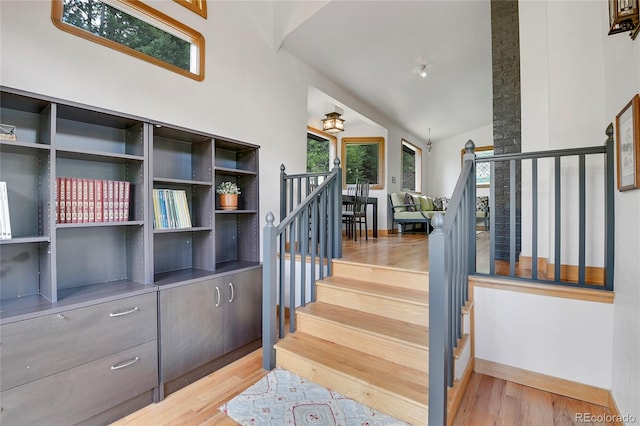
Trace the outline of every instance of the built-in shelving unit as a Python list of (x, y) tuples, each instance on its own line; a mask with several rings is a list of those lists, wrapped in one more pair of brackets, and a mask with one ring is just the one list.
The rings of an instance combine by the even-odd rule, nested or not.
[[(29, 407), (37, 407), (26, 417), (34, 422), (105, 423), (163, 396), (163, 389), (172, 389), (206, 370), (199, 360), (182, 359), (183, 351), (173, 352), (159, 339), (161, 333), (196, 329), (188, 311), (198, 312), (195, 319), (205, 321), (206, 327), (225, 329), (210, 333), (223, 339), (215, 344), (219, 352), (200, 355), (209, 368), (218, 368), (225, 362), (212, 360), (219, 355), (230, 361), (229, 352), (242, 353), (259, 341), (261, 313), (261, 268), (259, 258), (258, 146), (107, 110), (0, 87), (0, 122), (16, 126), (16, 140), (0, 139), (0, 181), (7, 182), (12, 239), (0, 240), (0, 329), (2, 336), (0, 423), (13, 423)], [(61, 220), (59, 188), (62, 178), (84, 182), (97, 193), (98, 182), (117, 182), (129, 189), (128, 209), (114, 219), (74, 221)], [(184, 190), (191, 227), (171, 229), (154, 229), (153, 189)], [(237, 182), (243, 190), (238, 211), (220, 210), (215, 188), (223, 179)], [(181, 294), (198, 294), (193, 285), (218, 295), (218, 305), (203, 307), (184, 306)], [(167, 385), (158, 360), (165, 351), (165, 358), (179, 366), (174, 372), (184, 376)], [(40, 405), (38, 398), (59, 388), (61, 395), (72, 395), (71, 399)], [(92, 392), (80, 392), (84, 381), (90, 381)], [(224, 304), (223, 323), (212, 321), (219, 317)], [(161, 317), (164, 321), (164, 332), (156, 326)], [(199, 302), (214, 303), (214, 297)]]

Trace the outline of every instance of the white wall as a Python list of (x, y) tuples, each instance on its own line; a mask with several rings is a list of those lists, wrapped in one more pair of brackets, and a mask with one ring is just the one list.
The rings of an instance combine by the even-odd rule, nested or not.
[[(455, 136), (441, 141), (434, 142), (431, 154), (427, 154), (427, 171), (428, 175), (427, 186), (427, 190), (422, 192), (431, 196), (445, 196), (450, 197), (453, 193), (458, 178), (461, 170), (461, 152), (468, 140), (472, 140), (476, 147), (493, 146), (493, 123), (487, 125)], [(478, 188), (477, 195), (488, 195), (488, 189)]]
[(509, 291), (475, 287), (474, 292), (475, 326), (475, 354), (477, 358), (605, 389), (611, 389), (612, 347), (613, 339), (611, 335), (614, 308), (612, 304), (589, 302)]
[[(584, 383), (611, 389), (622, 414), (640, 416), (640, 293), (638, 289), (640, 230), (638, 219), (640, 204), (640, 190), (616, 194), (616, 215), (615, 304), (609, 305), (573, 301), (487, 289), (478, 289), (476, 300), (476, 356), (509, 365)], [(632, 42), (626, 34), (607, 36), (607, 1), (536, 2), (520, 1), (521, 72), (522, 80), (522, 131), (523, 151), (581, 146), (598, 145), (604, 141), (603, 131), (623, 106), (640, 90), (640, 41)], [(565, 17), (572, 16), (572, 25), (567, 26)]]
[[(61, 31), (54, 27), (51, 18), (51, 2), (47, 0), (31, 1), (0, 1), (0, 40), (3, 60), (0, 65), (1, 85), (86, 104), (241, 140), (260, 145), (260, 194), (270, 193), (279, 181), (279, 165), (284, 163), (290, 173), (304, 172), (306, 158), (307, 90), (311, 84), (366, 116), (387, 129), (387, 188), (391, 173), (397, 174), (400, 167), (399, 145), (402, 138), (418, 141), (416, 137), (389, 120), (377, 111), (282, 50), (275, 51), (273, 47), (299, 18), (290, 14), (290, 8), (275, 8), (284, 14), (276, 16), (272, 2), (208, 2), (208, 19), (201, 18), (175, 2), (151, 0), (150, 5), (201, 32), (206, 39), (205, 80), (197, 82), (140, 60)], [(267, 212), (272, 210), (278, 217), (279, 205), (277, 198), (261, 196), (261, 225)], [(381, 197), (379, 224), (384, 229), (386, 218), (386, 197)]]
[[(604, 90), (602, 38), (600, 32), (592, 29), (600, 23), (602, 10), (600, 2), (571, 2), (561, 1), (541, 2), (521, 1), (520, 6), (520, 27), (522, 110), (522, 152), (601, 145), (605, 139), (604, 131), (608, 123), (604, 115)], [(561, 263), (578, 265), (578, 246), (572, 242), (578, 241), (579, 232), (576, 207), (578, 200), (577, 157), (562, 161), (562, 203), (559, 207), (561, 213)], [(553, 261), (554, 217), (553, 164), (545, 160), (539, 164), (539, 224), (550, 224), (539, 228), (538, 239), (539, 255)], [(599, 201), (587, 209), (587, 265), (603, 266), (604, 253), (603, 248), (604, 233), (599, 225), (604, 221), (604, 207)], [(522, 183), (522, 255), (531, 255), (531, 191), (530, 162), (523, 163)], [(587, 195), (593, 199), (602, 200), (604, 192), (604, 174), (601, 158), (587, 159)], [(575, 14), (577, 4), (580, 9), (580, 17), (575, 19), (576, 25), (566, 25), (566, 16)]]
[[(640, 189), (615, 193), (615, 218), (616, 222), (615, 245), (615, 307), (613, 337), (613, 382), (612, 391), (621, 413), (629, 413), (640, 419), (640, 252)], [(606, 1), (601, 3), (601, 30), (604, 58), (603, 62), (605, 90), (605, 115), (607, 122), (613, 122), (620, 111), (630, 100), (634, 94), (640, 93), (640, 37), (632, 42), (626, 33), (606, 37), (607, 17)]]

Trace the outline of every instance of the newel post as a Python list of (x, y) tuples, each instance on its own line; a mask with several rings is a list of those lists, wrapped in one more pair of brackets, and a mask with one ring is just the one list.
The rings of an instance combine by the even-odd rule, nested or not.
[(447, 348), (447, 337), (451, 312), (447, 311), (450, 306), (449, 299), (448, 282), (446, 274), (446, 234), (444, 228), (445, 221), (442, 213), (436, 213), (430, 222), (435, 229), (429, 236), (429, 382), (429, 425), (447, 425), (447, 399), (448, 377), (450, 366), (450, 348)]
[(266, 371), (275, 368), (276, 358), (275, 350), (274, 346), (277, 340), (276, 313), (276, 297), (277, 269), (277, 240), (278, 230), (274, 223), (274, 216), (272, 212), (266, 214), (266, 225), (263, 232), (263, 282), (262, 305), (262, 333), (263, 367)]

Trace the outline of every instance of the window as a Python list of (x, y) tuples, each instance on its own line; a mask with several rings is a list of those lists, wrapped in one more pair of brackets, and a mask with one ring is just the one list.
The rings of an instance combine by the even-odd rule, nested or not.
[(204, 80), (204, 39), (201, 34), (137, 0), (52, 0), (52, 18), (55, 25), (61, 30), (122, 52), (199, 81)]
[(401, 187), (403, 191), (408, 191), (421, 192), (421, 180), (422, 150), (416, 146), (403, 139), (402, 142), (402, 156), (401, 160), (402, 170), (402, 178)]
[(358, 181), (364, 179), (369, 181), (372, 189), (381, 189), (385, 186), (383, 185), (384, 167), (384, 138), (378, 137), (356, 137), (352, 138), (342, 138), (342, 145), (343, 186), (354, 184)]
[(173, 0), (182, 5), (190, 10), (206, 19), (207, 17), (207, 7), (206, 0)]
[(323, 172), (329, 171), (333, 168), (332, 159), (335, 158), (335, 154), (337, 141), (336, 137), (314, 128), (308, 126), (307, 139), (307, 166), (306, 170), (308, 173)]
[[(490, 163), (476, 163), (476, 187), (489, 187), (491, 180)], [(476, 147), (474, 151), (476, 158), (490, 157), (494, 155), (494, 147), (492, 146)], [(463, 157), (466, 151), (463, 148), (461, 151), (461, 156)]]

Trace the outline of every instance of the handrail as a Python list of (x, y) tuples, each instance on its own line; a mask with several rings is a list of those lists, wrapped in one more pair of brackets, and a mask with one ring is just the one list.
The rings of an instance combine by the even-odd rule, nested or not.
[[(263, 369), (275, 369), (275, 351), (274, 346), (278, 339), (284, 337), (286, 308), (289, 308), (290, 332), (295, 332), (295, 308), (316, 300), (315, 283), (317, 274), (320, 280), (332, 272), (332, 259), (342, 257), (342, 232), (341, 228), (342, 190), (340, 162), (336, 159), (333, 169), (327, 173), (315, 173), (292, 175), (286, 175), (284, 165), (281, 166), (281, 220), (278, 225), (274, 225), (275, 217), (271, 211), (266, 216), (266, 225), (263, 232), (263, 331), (262, 335), (263, 347)], [(320, 183), (313, 179), (321, 176), (325, 179)], [(285, 267), (287, 254), (289, 258), (289, 268)], [(310, 294), (307, 296), (307, 284), (310, 284)]]
[[(531, 189), (532, 275), (529, 281), (613, 290), (614, 242), (614, 180), (613, 127), (610, 123), (606, 131), (607, 138), (603, 146), (498, 155), (490, 157), (475, 158), (473, 141), (466, 142), (463, 166), (445, 215), (436, 212), (431, 222), (434, 229), (429, 238), (429, 424), (447, 425), (447, 390), (453, 383), (455, 362), (453, 353), (463, 332), (461, 312), (468, 299), (468, 285), (469, 275), (480, 274), (476, 269), (476, 163), (491, 163), (490, 210), (490, 275), (495, 276), (496, 206), (495, 175), (496, 163), (505, 162), (508, 167), (508, 186), (507, 213), (502, 213), (508, 220), (508, 228), (510, 251), (510, 277), (515, 276), (516, 218), (516, 186), (521, 183), (516, 171), (516, 163), (531, 160)], [(600, 154), (604, 156), (604, 244), (605, 286), (591, 286), (585, 279), (586, 191), (586, 156)], [(560, 159), (568, 156), (578, 157), (578, 199), (577, 211), (579, 231), (578, 244), (579, 270), (577, 283), (561, 281), (560, 254), (560, 236), (561, 174)], [(553, 280), (539, 280), (537, 275), (538, 185), (537, 159), (552, 158), (554, 162), (553, 182), (552, 186), (555, 202), (553, 223), (555, 235), (555, 267)]]
[(429, 424), (447, 425), (447, 389), (453, 385), (454, 366), (453, 353), (458, 341), (462, 336), (462, 323), (461, 318), (462, 308), (468, 299), (468, 277), (475, 272), (475, 183), (474, 144), (470, 139), (465, 146), (466, 152), (463, 157), (463, 168), (455, 187), (446, 215), (436, 212), (431, 222), (434, 229), (429, 238)]
[[(520, 273), (516, 273), (520, 252), (517, 241), (517, 221), (516, 212), (521, 208), (516, 200), (517, 172), (518, 165), (524, 162), (530, 162), (531, 174), (531, 186), (524, 187), (531, 192), (530, 228), (531, 242), (531, 277), (526, 277), (534, 281), (586, 288), (613, 290), (614, 252), (614, 178), (613, 127), (611, 123), (606, 130), (607, 139), (604, 144), (596, 146), (510, 154), (502, 154), (489, 157), (476, 158), (476, 164), (490, 163), (492, 178), (498, 165), (504, 165), (502, 169), (509, 174), (509, 201), (500, 205), (502, 212), (496, 209), (496, 188), (492, 181), (489, 198), (490, 222), (490, 241), (489, 275), (496, 275), (496, 264), (499, 256), (505, 258), (506, 247), (502, 250), (503, 254), (498, 256), (496, 244), (497, 238), (496, 216), (508, 217), (508, 229), (500, 237), (508, 242), (508, 275), (512, 278), (523, 278)], [(602, 202), (594, 202), (595, 206), (603, 206), (604, 210), (603, 242), (604, 248), (604, 283), (594, 283), (587, 275), (586, 243), (587, 232), (592, 236), (602, 228), (596, 227), (587, 227), (587, 213), (588, 208), (587, 203), (587, 174), (586, 157), (596, 155), (603, 155), (604, 180), (603, 185), (604, 190)], [(561, 159), (569, 157), (578, 158), (576, 190), (579, 202), (571, 208), (577, 218), (578, 227), (577, 254), (578, 252), (577, 278), (563, 278), (566, 269), (562, 264), (562, 196), (563, 192)], [(538, 234), (539, 222), (538, 218), (539, 196), (538, 159), (550, 159), (554, 160), (550, 202), (554, 203), (554, 213), (548, 225), (554, 229), (553, 257), (549, 259), (553, 269), (550, 273), (543, 270), (545, 277), (541, 278), (539, 272)], [(600, 194), (589, 194), (593, 197)], [(505, 224), (501, 223), (503, 229)]]

